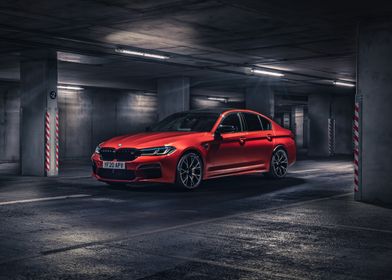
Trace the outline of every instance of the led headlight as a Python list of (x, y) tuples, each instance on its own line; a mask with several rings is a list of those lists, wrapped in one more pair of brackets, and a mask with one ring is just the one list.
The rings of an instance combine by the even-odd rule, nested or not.
[(100, 154), (101, 147), (98, 145), (95, 149), (95, 153), (98, 154)]
[(139, 151), (141, 156), (154, 156), (167, 155), (173, 153), (176, 149), (175, 147), (169, 146), (163, 146), (161, 147), (157, 147), (141, 149)]

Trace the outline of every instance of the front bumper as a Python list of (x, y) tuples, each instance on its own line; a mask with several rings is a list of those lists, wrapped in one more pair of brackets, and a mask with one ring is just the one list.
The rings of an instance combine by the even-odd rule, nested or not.
[(125, 161), (125, 169), (120, 170), (118, 169), (103, 169), (103, 161), (98, 154), (94, 153), (91, 159), (92, 161), (92, 165), (93, 177), (101, 181), (108, 182), (123, 182), (127, 183), (136, 182), (150, 182), (173, 183), (175, 180), (177, 159), (174, 154), (162, 156), (141, 156), (132, 161)]

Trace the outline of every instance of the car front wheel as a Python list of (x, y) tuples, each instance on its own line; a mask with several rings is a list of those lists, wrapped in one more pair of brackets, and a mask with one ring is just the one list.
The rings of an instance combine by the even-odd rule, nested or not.
[(189, 190), (197, 188), (201, 184), (203, 176), (203, 163), (201, 158), (197, 153), (191, 152), (183, 155), (180, 159), (177, 165), (177, 169), (176, 184), (181, 187), (185, 188)]
[(270, 166), (270, 170), (267, 174), (269, 177), (274, 178), (282, 178), (286, 176), (288, 167), (288, 157), (286, 152), (282, 149), (277, 149), (273, 154), (271, 160)]

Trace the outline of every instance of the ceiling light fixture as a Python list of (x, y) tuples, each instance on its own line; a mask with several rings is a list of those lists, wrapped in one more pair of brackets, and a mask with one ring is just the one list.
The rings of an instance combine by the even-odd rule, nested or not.
[(220, 97), (209, 97), (206, 99), (213, 101), (217, 101), (226, 103), (228, 102), (228, 98)]
[(148, 53), (136, 51), (129, 50), (117, 48), (117, 49), (114, 50), (118, 53), (130, 55), (137, 56), (145, 57), (150, 58), (165, 60), (165, 59), (169, 59), (171, 57), (162, 55)]
[(83, 90), (83, 88), (79, 86), (63, 85), (58, 85), (57, 87), (58, 89), (69, 90), (74, 90), (76, 91)]
[(350, 83), (346, 82), (334, 81), (333, 84), (338, 86), (351, 87), (355, 87), (355, 84)]
[(256, 69), (251, 69), (251, 72), (255, 74), (267, 75), (272, 76), (279, 77), (283, 77), (284, 75), (284, 74), (276, 72), (269, 71)]

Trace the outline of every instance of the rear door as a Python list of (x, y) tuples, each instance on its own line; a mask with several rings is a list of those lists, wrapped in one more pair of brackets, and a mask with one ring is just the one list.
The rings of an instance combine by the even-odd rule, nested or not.
[(245, 127), (244, 151), (243, 156), (247, 165), (251, 169), (257, 169), (261, 171), (266, 170), (269, 164), (272, 155), (273, 147), (273, 133), (270, 122), (266, 119), (256, 114), (252, 113), (243, 112), (241, 114), (244, 121)]

